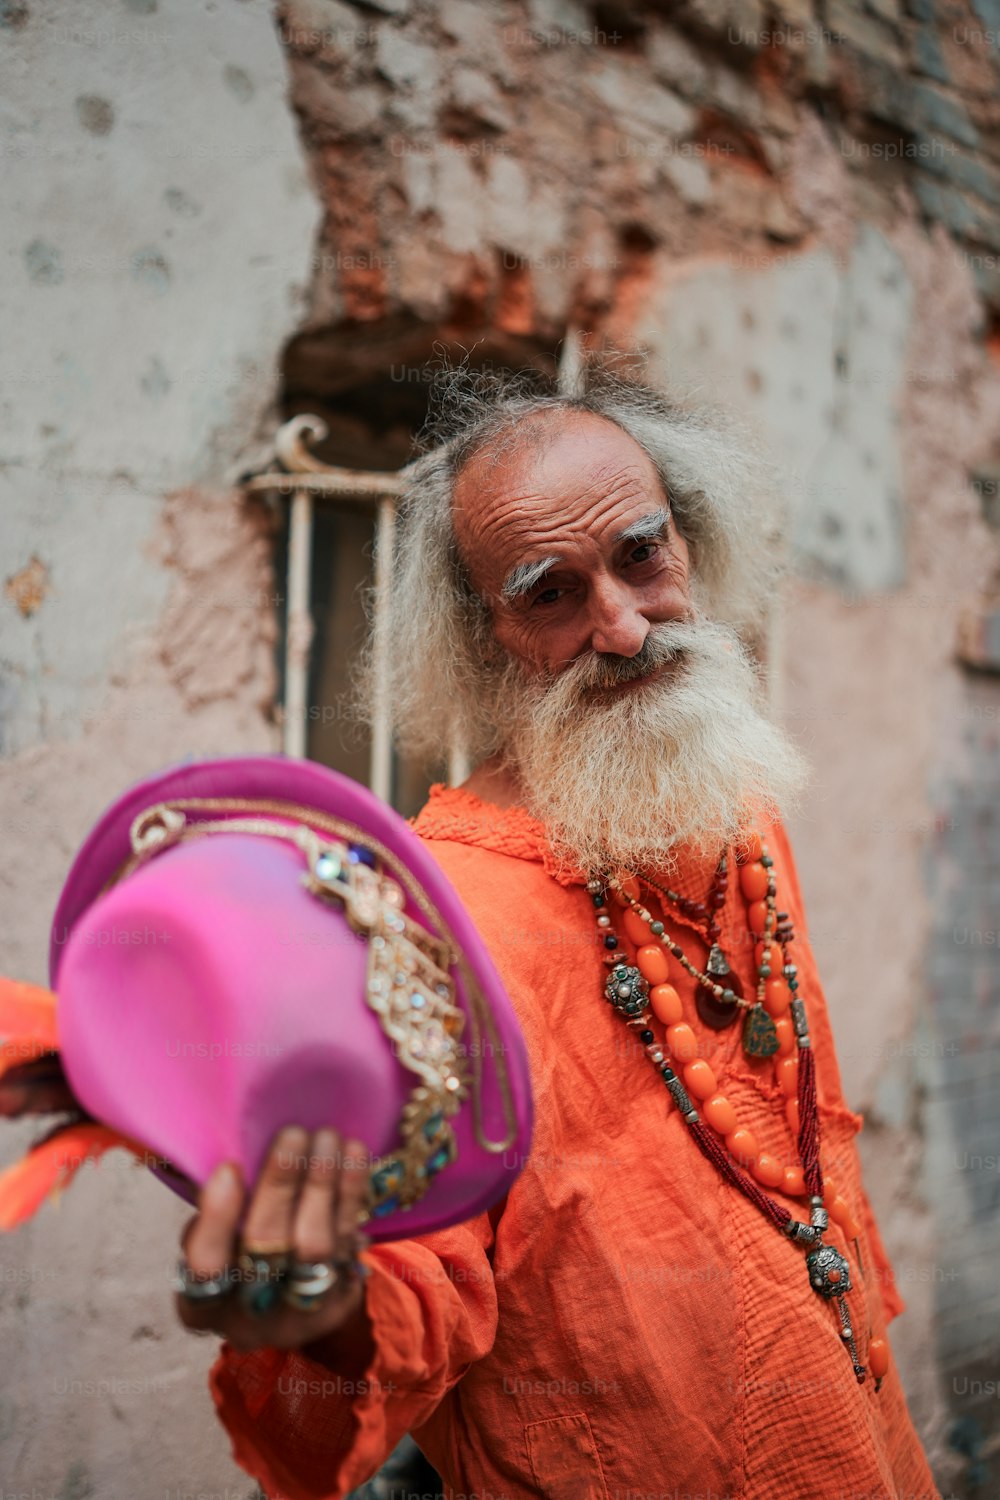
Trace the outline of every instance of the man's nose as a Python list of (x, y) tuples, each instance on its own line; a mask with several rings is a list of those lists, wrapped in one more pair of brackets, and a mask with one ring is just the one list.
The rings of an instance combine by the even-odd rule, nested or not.
[(622, 582), (603, 582), (593, 590), (591, 600), (591, 626), (590, 647), (595, 653), (630, 657), (635, 656), (643, 646), (651, 625), (639, 610), (628, 588)]

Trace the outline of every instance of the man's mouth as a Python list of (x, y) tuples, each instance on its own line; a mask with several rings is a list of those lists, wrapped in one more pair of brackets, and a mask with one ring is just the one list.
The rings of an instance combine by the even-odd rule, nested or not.
[(594, 686), (588, 691), (592, 694), (615, 695), (639, 689), (677, 671), (682, 663), (682, 655), (678, 654), (652, 668), (643, 675), (624, 678), (614, 683), (603, 686)]

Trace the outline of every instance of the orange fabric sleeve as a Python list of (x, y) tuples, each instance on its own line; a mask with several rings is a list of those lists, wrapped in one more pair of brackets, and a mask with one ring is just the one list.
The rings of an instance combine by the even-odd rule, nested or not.
[(496, 1333), (498, 1308), (490, 1256), (494, 1236), (490, 1215), (484, 1214), (466, 1223), (428, 1236), (370, 1247), (360, 1258), (371, 1269), (366, 1281), (366, 1308), (371, 1321), (376, 1353), (364, 1375), (352, 1382), (296, 1351), (269, 1349), (240, 1354), (225, 1343), (208, 1379), (219, 1418), (230, 1435), (235, 1461), (261, 1484), (270, 1500), (338, 1500), (373, 1475), (405, 1433), (421, 1425), (471, 1364), (491, 1351)]

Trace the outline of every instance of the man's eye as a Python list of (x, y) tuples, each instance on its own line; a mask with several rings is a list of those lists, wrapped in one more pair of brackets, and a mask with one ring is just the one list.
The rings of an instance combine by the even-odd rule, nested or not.
[(536, 594), (532, 601), (533, 605), (544, 605), (556, 603), (561, 595), (562, 590), (557, 587), (553, 586), (543, 590)]
[(648, 542), (639, 545), (631, 551), (629, 562), (641, 563), (652, 559), (658, 551), (658, 544), (654, 542)]

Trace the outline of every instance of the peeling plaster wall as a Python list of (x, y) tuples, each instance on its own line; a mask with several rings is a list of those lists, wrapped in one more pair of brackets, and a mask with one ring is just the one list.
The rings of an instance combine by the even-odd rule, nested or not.
[(692, 386), (751, 415), (786, 472), (786, 512), (792, 553), (799, 569), (812, 566), (850, 593), (895, 588), (905, 576), (901, 497), (901, 454), (896, 434), (901, 420), (893, 399), (902, 385), (913, 291), (899, 258), (879, 231), (864, 225), (848, 253), (838, 258), (827, 246), (747, 268), (737, 255), (714, 264), (675, 262), (647, 300), (648, 342), (663, 376), (675, 385)]
[[(0, 396), (4, 432), (0, 470), (0, 826), (5, 856), (0, 877), (0, 971), (45, 982), (49, 925), (62, 879), (78, 844), (103, 807), (130, 782), (186, 757), (278, 748), (273, 721), (275, 594), (268, 521), (229, 487), (249, 444), (273, 424), (279, 349), (299, 317), (317, 212), (286, 98), (286, 69), (265, 0), (191, 0), (180, 8), (146, 0), (32, 0), (1, 6), (5, 189)], [(214, 1343), (194, 1340), (176, 1325), (170, 1283), (179, 1232), (190, 1213), (147, 1174), (113, 1155), (40, 1219), (0, 1245), (0, 1469), (6, 1490), (66, 1500), (207, 1492), (249, 1496), (256, 1487), (231, 1461), (204, 1382)], [(14, 1161), (36, 1129), (5, 1129), (2, 1162)]]

